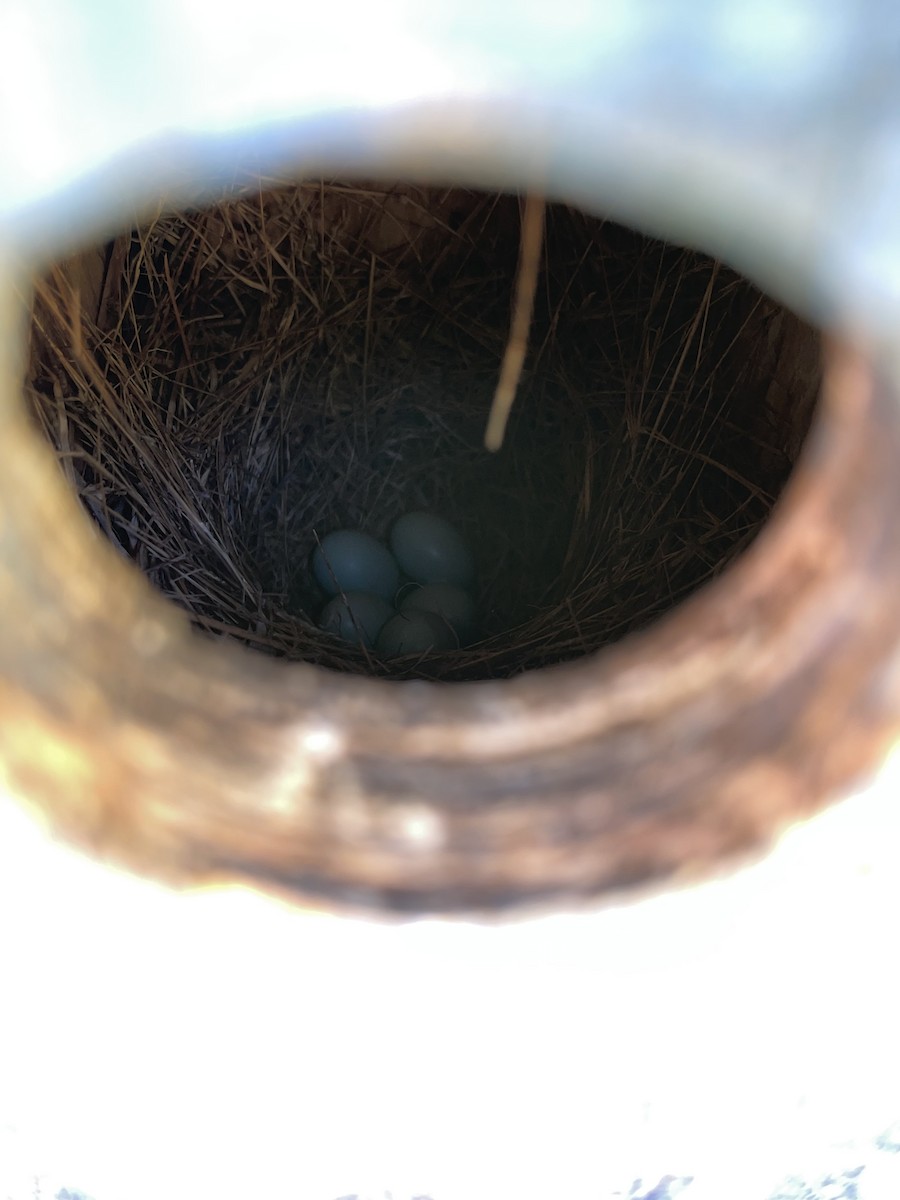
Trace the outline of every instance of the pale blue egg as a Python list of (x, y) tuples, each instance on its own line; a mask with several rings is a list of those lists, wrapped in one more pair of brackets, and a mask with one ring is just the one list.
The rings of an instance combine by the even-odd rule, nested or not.
[(368, 593), (351, 591), (342, 596), (336, 596), (325, 605), (320, 618), (320, 628), (352, 644), (373, 647), (383, 626), (395, 615), (393, 608), (383, 597)]
[(428, 512), (413, 512), (400, 517), (392, 528), (390, 540), (392, 550), (403, 571), (412, 579), (423, 584), (444, 583), (466, 586), (474, 577), (474, 560), (470, 549), (460, 533), (444, 518)]
[(455, 646), (456, 638), (448, 624), (433, 612), (414, 612), (396, 614), (384, 625), (377, 640), (376, 648), (379, 654), (386, 658), (390, 658), (451, 649)]
[(474, 630), (475, 616), (475, 604), (470, 594), (457, 585), (444, 583), (433, 583), (419, 587), (404, 597), (400, 606), (401, 612), (422, 611), (434, 613), (447, 623), (455, 632), (461, 644), (470, 638)]
[(399, 570), (395, 560), (385, 545), (366, 533), (354, 530), (338, 530), (327, 535), (313, 553), (312, 567), (316, 580), (328, 595), (351, 591), (370, 593), (392, 600), (399, 586)]

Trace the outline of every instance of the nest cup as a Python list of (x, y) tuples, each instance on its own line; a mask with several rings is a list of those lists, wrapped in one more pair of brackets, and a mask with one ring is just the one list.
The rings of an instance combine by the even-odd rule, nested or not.
[[(548, 207), (529, 352), (502, 450), (485, 450), (485, 429), (508, 335), (520, 242), (519, 197), (396, 186), (312, 183), (243, 189), (208, 209), (166, 216), (57, 267), (36, 285), (27, 396), (70, 482), (104, 535), (209, 636), (235, 638), (258, 651), (344, 671), (445, 680), (500, 678), (588, 654), (651, 622), (715, 576), (757, 537), (803, 445), (818, 387), (817, 337), (797, 320), (721, 263), (556, 204)], [(309, 569), (316, 541), (335, 528), (359, 528), (385, 540), (397, 516), (428, 508), (451, 520), (469, 540), (477, 565), (478, 638), (463, 649), (385, 662), (318, 629), (323, 598)]]

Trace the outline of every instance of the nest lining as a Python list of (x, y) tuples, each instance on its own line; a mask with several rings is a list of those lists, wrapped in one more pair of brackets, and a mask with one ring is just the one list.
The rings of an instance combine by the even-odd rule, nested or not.
[[(121, 237), (93, 257), (95, 288), (75, 286), (71, 264), (59, 266), (36, 286), (28, 393), (33, 411), (88, 512), (112, 542), (209, 635), (235, 638), (258, 650), (341, 670), (450, 680), (501, 677), (589, 653), (647, 624), (720, 572), (757, 535), (790, 471), (795, 454), (767, 397), (781, 309), (720, 263), (560, 206), (549, 207), (529, 355), (501, 452), (484, 450), (485, 426), (507, 337), (519, 241), (518, 197), (426, 189), (315, 183), (246, 191), (205, 210), (164, 217)], [(321, 632), (315, 623), (323, 599), (311, 578), (308, 560), (316, 538), (337, 527), (356, 527), (384, 538), (395, 517), (417, 508), (434, 508), (468, 536), (478, 563), (479, 641), (466, 649), (386, 664)]]

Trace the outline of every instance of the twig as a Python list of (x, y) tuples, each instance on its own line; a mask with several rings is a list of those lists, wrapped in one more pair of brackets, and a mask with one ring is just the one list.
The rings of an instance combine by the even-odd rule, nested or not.
[(502, 365), (500, 377), (495, 393), (485, 435), (485, 447), (494, 453), (502, 448), (505, 433), (525, 359), (539, 273), (545, 208), (545, 198), (530, 193), (526, 198), (522, 226), (520, 254), (512, 323)]

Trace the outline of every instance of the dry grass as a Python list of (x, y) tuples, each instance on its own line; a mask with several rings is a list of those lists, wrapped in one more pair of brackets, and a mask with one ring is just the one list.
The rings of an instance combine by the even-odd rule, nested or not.
[[(761, 347), (775, 307), (717, 263), (551, 205), (528, 357), (501, 453), (484, 450), (485, 426), (508, 334), (520, 225), (516, 197), (319, 183), (246, 192), (210, 210), (163, 218), (107, 247), (104, 289), (96, 312), (85, 312), (62, 268), (37, 285), (28, 391), (34, 411), (81, 500), (107, 536), (208, 633), (236, 637), (259, 649), (340, 669), (451, 679), (501, 676), (583, 654), (644, 625), (721, 570), (758, 532), (789, 469), (766, 399)], [(483, 640), (470, 648), (417, 662), (380, 663), (318, 631), (314, 620), (322, 602), (307, 569), (314, 538), (345, 524), (382, 536), (402, 511), (432, 507), (463, 527), (478, 556)]]

